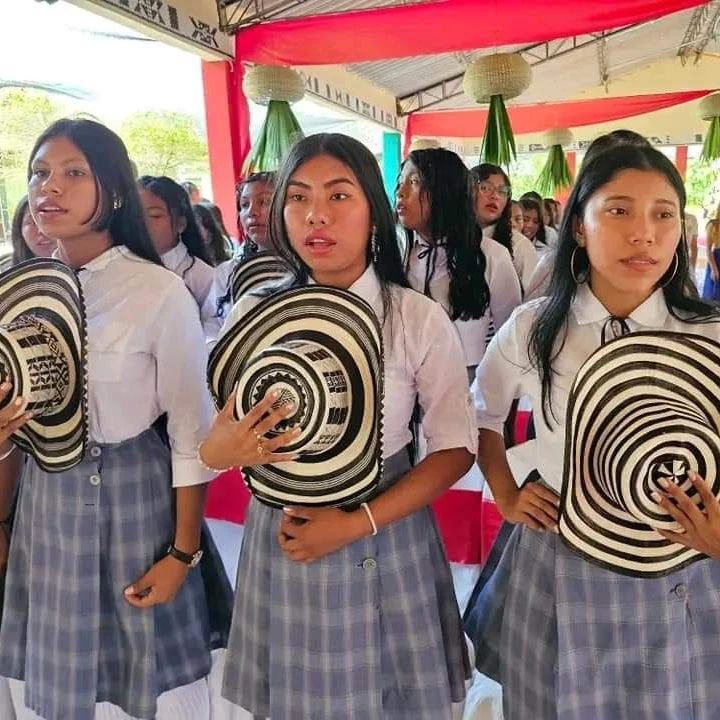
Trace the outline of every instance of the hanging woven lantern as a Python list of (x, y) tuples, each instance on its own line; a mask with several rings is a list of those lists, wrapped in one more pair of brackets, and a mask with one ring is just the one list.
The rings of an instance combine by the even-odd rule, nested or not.
[(410, 146), (410, 151), (433, 149), (437, 149), (440, 148), (440, 144), (436, 139), (428, 138), (414, 138)]
[(700, 111), (702, 119), (710, 122), (701, 154), (701, 160), (708, 162), (720, 158), (720, 91), (705, 97), (700, 103)]
[(519, 96), (529, 87), (532, 79), (532, 71), (530, 66), (520, 54), (500, 53), (481, 57), (470, 64), (466, 70), (463, 81), (463, 88), (466, 95), (475, 102), (490, 105), (482, 146), (481, 155), (486, 162), (508, 166), (516, 157), (516, 150), (514, 138), (508, 114), (505, 105), (505, 101)]
[(280, 101), (290, 103), (296, 103), (304, 97), (304, 82), (302, 76), (290, 67), (263, 66), (259, 65), (253, 67), (246, 72), (243, 82), (243, 89), (247, 97), (254, 102), (261, 105), (268, 105), (272, 101)]
[(562, 128), (551, 130), (545, 133), (544, 141), (549, 150), (547, 161), (538, 178), (536, 185), (538, 191), (545, 196), (553, 196), (559, 191), (569, 188), (573, 182), (573, 177), (563, 148), (570, 145), (575, 140), (570, 130)]
[(289, 104), (300, 101), (304, 95), (304, 82), (300, 74), (288, 67), (256, 66), (247, 71), (243, 81), (243, 89), (247, 97), (255, 103), (268, 106), (268, 110), (259, 134), (245, 163), (243, 170), (245, 175), (255, 172), (264, 172), (277, 170), (285, 157), (297, 140), (303, 137), (303, 132)]

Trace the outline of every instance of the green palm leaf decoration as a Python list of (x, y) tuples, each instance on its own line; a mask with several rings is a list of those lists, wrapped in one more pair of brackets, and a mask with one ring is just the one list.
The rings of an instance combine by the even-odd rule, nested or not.
[(720, 158), (720, 92), (715, 92), (705, 97), (700, 103), (700, 113), (703, 119), (710, 122), (706, 135), (700, 159), (705, 162), (710, 162)]
[(552, 197), (559, 191), (569, 188), (574, 181), (563, 147), (571, 144), (573, 140), (572, 134), (569, 130), (559, 129), (546, 133), (545, 142), (550, 148), (547, 160), (538, 178), (536, 185), (538, 192), (545, 196)]
[(715, 116), (711, 119), (708, 131), (706, 135), (701, 154), (701, 160), (708, 163), (716, 159), (720, 158), (720, 117)]
[(531, 67), (521, 55), (510, 53), (498, 53), (480, 57), (468, 65), (463, 80), (463, 88), (466, 95), (477, 103), (485, 104), (489, 103), (488, 117), (482, 144), (481, 157), (485, 161), (506, 167), (516, 159), (516, 145), (505, 101), (518, 96), (529, 87), (532, 77)]
[(303, 138), (303, 132), (288, 102), (274, 100), (269, 102), (267, 114), (257, 139), (245, 163), (243, 170), (245, 175), (256, 172), (276, 171), (281, 164), (286, 155), (298, 139)]
[(481, 157), (483, 161), (506, 167), (516, 160), (517, 155), (514, 136), (509, 118), (502, 95), (493, 95), (490, 101), (489, 112), (481, 149)]
[(246, 73), (243, 82), (243, 89), (248, 98), (254, 102), (269, 107), (259, 134), (243, 167), (244, 174), (277, 170), (287, 154), (297, 140), (303, 137), (302, 130), (291, 108), (291, 103), (298, 101), (304, 96), (304, 82), (301, 76), (291, 68), (270, 66), (255, 66)]

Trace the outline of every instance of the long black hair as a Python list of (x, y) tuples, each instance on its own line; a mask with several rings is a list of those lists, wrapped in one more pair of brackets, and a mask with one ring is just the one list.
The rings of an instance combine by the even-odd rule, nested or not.
[(309, 268), (292, 247), (284, 220), (284, 210), (289, 184), (295, 172), (307, 162), (320, 155), (327, 155), (341, 162), (353, 172), (370, 206), (371, 225), (374, 229), (375, 249), (374, 254), (368, 237), (367, 256), (368, 264), (373, 264), (381, 286), (385, 318), (390, 316), (391, 286), (409, 287), (398, 245), (393, 214), (384, 186), (382, 177), (377, 161), (369, 149), (355, 139), (339, 133), (320, 133), (303, 138), (294, 145), (278, 172), (269, 215), (269, 240), (276, 253), (287, 263), (293, 274), (292, 285), (305, 285), (311, 274)]
[(492, 237), (496, 241), (505, 247), (513, 258), (514, 256), (512, 238), (512, 195), (510, 178), (501, 167), (490, 163), (483, 163), (472, 168), (470, 172), (475, 182), (475, 188), (478, 193), (477, 185), (487, 180), (494, 175), (500, 175), (509, 191), (505, 208), (498, 219), (495, 225)]
[(137, 182), (139, 186), (160, 198), (165, 204), (169, 212), (177, 222), (181, 217), (185, 219), (186, 227), (180, 234), (180, 241), (184, 244), (192, 258), (196, 258), (210, 265), (212, 264), (208, 251), (200, 233), (188, 194), (183, 187), (167, 176), (152, 176), (146, 175), (140, 177)]
[(227, 240), (218, 224), (214, 215), (210, 208), (204, 203), (191, 205), (198, 225), (202, 227), (207, 234), (208, 240), (206, 244), (206, 248), (211, 259), (211, 263), (214, 267), (230, 259)]
[(531, 196), (525, 196), (519, 201), (524, 211), (534, 211), (537, 213), (538, 221), (538, 229), (536, 234), (532, 241), (535, 244), (547, 245), (547, 240), (543, 214), (542, 203), (537, 201)]
[(19, 202), (14, 213), (11, 228), (11, 237), (13, 249), (11, 264), (16, 265), (26, 260), (32, 259), (34, 255), (26, 243), (22, 233), (22, 229), (23, 223), (26, 213), (29, 213), (29, 201), (26, 195)]
[[(449, 298), (452, 320), (480, 319), (489, 307), (490, 295), (485, 276), (486, 261), (480, 245), (482, 234), (475, 217), (473, 183), (470, 173), (456, 153), (440, 148), (412, 151), (405, 162), (410, 162), (418, 169), (423, 191), (427, 194), (431, 206), (430, 221), (430, 240), (435, 247), (445, 242), (450, 280)], [(415, 232), (406, 231), (410, 251), (415, 243)], [(430, 295), (428, 278), (424, 294)]]
[(108, 231), (114, 246), (124, 245), (137, 256), (158, 264), (162, 264), (147, 230), (144, 220), (144, 214), (126, 147), (118, 135), (100, 123), (87, 119), (62, 119), (55, 122), (40, 135), (31, 152), (28, 167), (28, 182), (32, 175), (32, 164), (40, 147), (50, 140), (59, 137), (67, 138), (83, 153), (92, 171), (97, 191), (97, 203), (93, 215), (89, 220), (94, 231)]
[(556, 257), (547, 297), (532, 325), (528, 340), (528, 352), (532, 365), (538, 370), (541, 381), (543, 416), (548, 427), (553, 416), (552, 406), (553, 362), (561, 351), (566, 337), (568, 318), (577, 287), (573, 274), (577, 277), (587, 276), (590, 269), (587, 253), (581, 249), (576, 240), (576, 232), (587, 204), (594, 194), (622, 171), (631, 169), (661, 173), (673, 187), (679, 199), (679, 210), (682, 229), (676, 251), (676, 261), (660, 282), (669, 312), (678, 319), (687, 322), (720, 321), (720, 308), (700, 299), (690, 275), (688, 253), (685, 237), (684, 215), (686, 196), (683, 180), (670, 160), (652, 147), (622, 146), (601, 153), (583, 166), (569, 198), (560, 229)]

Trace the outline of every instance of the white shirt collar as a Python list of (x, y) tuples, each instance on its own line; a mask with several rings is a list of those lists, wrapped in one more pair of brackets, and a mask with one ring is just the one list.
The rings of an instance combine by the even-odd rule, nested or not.
[[(579, 286), (572, 304), (572, 311), (579, 325), (583, 325), (605, 321), (611, 314), (596, 297), (588, 284), (585, 283)], [(662, 289), (658, 289), (629, 315), (628, 319), (643, 327), (654, 328), (663, 327), (669, 313)]]
[[(116, 259), (122, 256), (126, 256), (130, 251), (123, 245), (118, 245), (109, 248), (93, 259), (79, 268), (78, 272), (82, 271), (89, 273), (98, 272), (106, 268), (112, 262)], [(59, 251), (57, 248), (53, 253), (52, 257), (55, 259), (61, 259), (59, 255)]]
[[(382, 310), (381, 295), (381, 287), (379, 279), (373, 265), (369, 264), (363, 274), (348, 288), (348, 292), (351, 292), (366, 301), (378, 313)], [(315, 280), (310, 275), (307, 285), (313, 285), (317, 284)]]
[(183, 242), (178, 242), (176, 246), (162, 254), (161, 257), (162, 262), (165, 267), (172, 270), (176, 270), (189, 256), (189, 252)]
[(493, 225), (488, 225), (482, 228), (482, 234), (484, 238), (489, 238), (494, 239), (494, 233), (496, 225), (492, 224)]

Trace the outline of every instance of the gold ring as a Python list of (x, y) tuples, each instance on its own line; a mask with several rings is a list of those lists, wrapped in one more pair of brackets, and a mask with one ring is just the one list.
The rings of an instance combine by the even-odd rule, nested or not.
[(259, 444), (263, 442), (263, 437), (260, 433), (256, 432), (255, 433), (256, 439), (258, 443)]
[(259, 442), (257, 446), (257, 452), (258, 456), (263, 456), (265, 452), (265, 449), (262, 443), (263, 442)]

